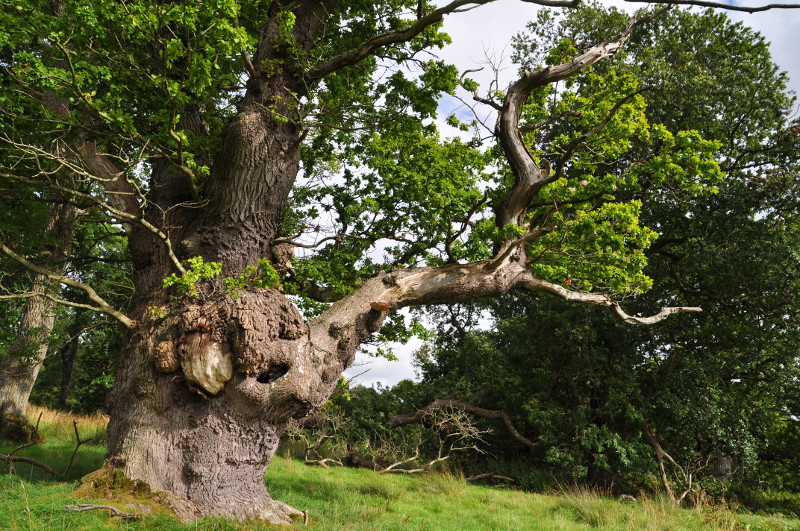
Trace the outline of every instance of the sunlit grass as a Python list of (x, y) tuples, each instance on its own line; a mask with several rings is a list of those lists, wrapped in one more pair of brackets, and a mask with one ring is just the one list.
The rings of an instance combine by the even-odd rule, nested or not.
[[(458, 475), (443, 473), (419, 475), (381, 475), (368, 470), (341, 468), (326, 469), (309, 467), (299, 461), (275, 457), (266, 477), (267, 487), (272, 496), (308, 513), (313, 527), (319, 530), (397, 530), (404, 529), (443, 530), (579, 530), (583, 529), (680, 530), (800, 530), (800, 520), (744, 514), (713, 508), (681, 509), (664, 499), (640, 499), (637, 503), (622, 502), (590, 490), (569, 488), (550, 495), (536, 494), (472, 485)], [(0, 530), (120, 529), (163, 530), (217, 530), (264, 529), (271, 526), (212, 518), (185, 525), (167, 516), (144, 515), (139, 521), (124, 521), (104, 511), (76, 512), (64, 510), (63, 505), (88, 503), (71, 495), (79, 478), (102, 465), (105, 450), (103, 446), (82, 445), (67, 477), (52, 478), (26, 464), (16, 464), (17, 475), (8, 474), (4, 464), (0, 464)], [(23, 449), (20, 454), (35, 458), (63, 471), (74, 448), (73, 416), (44, 411), (40, 428), (49, 437), (46, 443)], [(104, 433), (106, 419), (98, 416), (77, 418), (82, 439), (93, 433)], [(15, 445), (0, 443), (0, 453), (7, 453)], [(102, 500), (97, 503), (114, 504), (116, 500)], [(121, 504), (120, 510), (135, 511)]]
[(48, 440), (52, 438), (62, 441), (75, 441), (75, 432), (73, 421), (77, 424), (81, 439), (91, 439), (88, 444), (105, 445), (107, 441), (107, 432), (108, 416), (102, 413), (97, 413), (90, 415), (85, 415), (53, 410), (29, 403), (27, 414), (29, 421), (33, 426), (39, 423), (39, 430)]

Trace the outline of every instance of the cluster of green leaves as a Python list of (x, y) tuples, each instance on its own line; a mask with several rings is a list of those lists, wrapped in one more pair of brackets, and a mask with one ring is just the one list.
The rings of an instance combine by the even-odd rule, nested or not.
[[(303, 152), (303, 162), (306, 180), (294, 189), (290, 205), (285, 211), (282, 231), (287, 234), (303, 233), (308, 237), (339, 235), (332, 242), (296, 263), (297, 280), (287, 284), (287, 291), (302, 296), (305, 284), (312, 283), (330, 287), (336, 296), (345, 295), (378, 270), (401, 264), (437, 263), (470, 258), (459, 242), (459, 227), (453, 220), (466, 222), (470, 212), (481, 199), (480, 183), (484, 181), (485, 157), (475, 144), (454, 139), (442, 140), (430, 119), (435, 115), (440, 95), (454, 92), (458, 84), (457, 70), (438, 61), (415, 63), (421, 72), (415, 77), (392, 69), (379, 84), (359, 71), (366, 69), (374, 76), (378, 70), (397, 67), (368, 60), (355, 72), (345, 70), (327, 78), (318, 94), (321, 123), (314, 129)], [(311, 300), (301, 302), (305, 310), (319, 309)], [(335, 107), (347, 97), (354, 107)], [(350, 112), (350, 122), (339, 124), (346, 112)]]
[(260, 258), (258, 262), (257, 266), (250, 265), (246, 266), (245, 271), (237, 277), (226, 277), (224, 280), (226, 290), (233, 298), (237, 297), (236, 291), (249, 287), (267, 289), (280, 286), (280, 276), (267, 258)]
[[(164, 289), (175, 287), (180, 294), (198, 295), (198, 283), (202, 280), (212, 280), (218, 277), (222, 270), (222, 262), (205, 262), (202, 257), (198, 256), (185, 260), (186, 272), (180, 275), (174, 273), (162, 280)], [(254, 288), (269, 289), (280, 285), (280, 276), (267, 258), (261, 258), (256, 265), (247, 265), (244, 272), (235, 277), (227, 277), (223, 279), (226, 290), (232, 297), (237, 298), (237, 291), (250, 287)]]
[(182, 294), (198, 295), (197, 286), (198, 281), (205, 279), (214, 279), (222, 272), (222, 264), (219, 262), (205, 262), (201, 256), (196, 256), (185, 261), (186, 269), (185, 273), (178, 275), (174, 272), (168, 277), (163, 280), (163, 288), (167, 289), (174, 286)]
[[(93, 140), (107, 153), (128, 152), (123, 169), (135, 180), (135, 164), (154, 155), (190, 172), (200, 181), (207, 175), (221, 129), (239, 96), (238, 89), (244, 70), (239, 54), (253, 50), (255, 33), (249, 22), (262, 6), (257, 2), (245, 5), (231, 0), (183, 2), (169, 5), (152, 1), (125, 4), (103, 1), (90, 4), (66, 0), (60, 3), (65, 11), (65, 16), (54, 16), (38, 2), (17, 2), (14, 9), (3, 9), (0, 15), (0, 49), (18, 81), (36, 92), (50, 93), (69, 102), (69, 116), (56, 117), (23, 91), (0, 90), (0, 100), (8, 111), (0, 125), (12, 137), (24, 138), (29, 145), (33, 137), (46, 146), (53, 137), (70, 138), (71, 127), (86, 122), (86, 116), (94, 116), (93, 128), (100, 131)], [(195, 135), (181, 127), (182, 115), (189, 109), (199, 109), (210, 135)]]

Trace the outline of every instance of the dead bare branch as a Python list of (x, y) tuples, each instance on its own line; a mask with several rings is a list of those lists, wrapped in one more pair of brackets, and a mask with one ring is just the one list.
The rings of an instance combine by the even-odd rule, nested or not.
[(65, 477), (71, 468), (76, 454), (80, 446), (85, 443), (90, 441), (92, 438), (86, 439), (80, 439), (80, 438), (76, 421), (73, 418), (73, 424), (75, 433), (76, 441), (76, 446), (71, 456), (67, 466), (60, 476)]
[[(71, 279), (63, 275), (57, 274), (43, 267), (38, 266), (16, 253), (3, 243), (0, 243), (0, 249), (8, 256), (32, 271), (65, 285), (84, 291), (90, 299), (96, 303), (98, 307), (93, 307), (86, 305), (79, 306), (104, 313), (105, 313), (115, 318), (128, 328), (131, 329), (136, 326), (136, 322), (127, 317), (125, 314), (109, 305), (91, 286)], [(72, 306), (78, 306), (78, 303), (71, 303)]]
[(100, 510), (108, 510), (112, 512), (113, 516), (117, 516), (123, 519), (134, 520), (141, 518), (140, 514), (134, 513), (130, 513), (124, 512), (110, 505), (84, 504), (77, 505), (64, 505), (63, 508), (67, 510), (83, 512), (83, 511)]
[(707, 7), (751, 13), (761, 12), (776, 9), (796, 9), (800, 8), (800, 4), (770, 4), (759, 6), (741, 6), (732, 4), (703, 0), (624, 0), (627, 2), (634, 3), (667, 4), (689, 6)]
[(448, 400), (438, 400), (421, 409), (411, 413), (394, 416), (389, 419), (389, 424), (392, 428), (421, 421), (432, 411), (447, 407), (464, 411), (482, 418), (492, 420), (502, 420), (507, 429), (512, 436), (527, 447), (534, 448), (540, 445), (521, 435), (515, 427), (511, 418), (507, 413), (501, 410), (492, 410), (481, 408), (465, 402), (446, 399)]

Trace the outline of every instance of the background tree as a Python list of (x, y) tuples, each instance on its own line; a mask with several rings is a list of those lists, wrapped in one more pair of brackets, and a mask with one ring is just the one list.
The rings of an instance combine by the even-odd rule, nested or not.
[[(0, 367), (0, 434), (3, 438), (25, 442), (36, 436), (35, 431), (28, 423), (26, 415), (28, 399), (48, 349), (48, 343), (55, 319), (53, 299), (57, 298), (58, 284), (46, 274), (39, 273), (32, 276), (28, 290), (22, 294), (4, 295), (10, 297), (17, 295), (26, 298), (15, 338), (9, 347)], [(68, 202), (54, 203), (50, 210), (43, 233), (35, 240), (43, 246), (38, 249), (48, 265), (48, 269), (56, 274), (63, 274), (72, 243), (72, 238), (78, 216), (76, 207)]]
[[(455, 397), (486, 408), (499, 408), (527, 419), (522, 431), (537, 444), (522, 460), (550, 470), (558, 477), (625, 489), (643, 488), (657, 456), (677, 499), (687, 492), (689, 471), (694, 469), (693, 486), (713, 487), (713, 478), (796, 489), (792, 474), (781, 473), (792, 459), (783, 450), (797, 438), (797, 299), (796, 231), (798, 138), (791, 123), (795, 99), (785, 91), (785, 75), (776, 71), (762, 37), (714, 12), (695, 14), (675, 11), (632, 33), (630, 47), (594, 70), (610, 68), (628, 71), (653, 88), (645, 93), (648, 118), (679, 129), (694, 129), (719, 142), (718, 159), (726, 174), (713, 195), (688, 196), (672, 191), (642, 194), (642, 217), (662, 234), (648, 252), (653, 289), (637, 297), (637, 305), (666, 301), (703, 306), (703, 316), (690, 322), (674, 320), (642, 331), (611, 326), (592, 310), (526, 297), (486, 305), (498, 321), (496, 332), (480, 332), (463, 325), (481, 314), (479, 306), (448, 317), (449, 309), (437, 319), (444, 333), (431, 349), (421, 353), (424, 381), (438, 391), (434, 398)], [(559, 43), (581, 43), (592, 39), (592, 32), (624, 20), (624, 14), (595, 7), (568, 12), (562, 19), (544, 11), (526, 34), (517, 38), (516, 58), (525, 66)], [(506, 461), (512, 461), (525, 449), (507, 436), (496, 448), (505, 448)], [(680, 79), (681, 90), (670, 89)], [(676, 467), (662, 452), (677, 460)], [(673, 471), (681, 478), (674, 486)]]
[[(717, 145), (696, 133), (647, 122), (639, 80), (623, 70), (587, 74), (560, 93), (551, 87), (618, 53), (634, 28), (666, 11), (643, 12), (581, 51), (565, 44), (547, 55), (550, 66), (524, 73), (504, 91), (477, 97), (498, 112), (496, 147), (485, 154), (474, 141), (442, 140), (431, 123), (439, 95), (476, 85), (440, 61), (421, 59), (423, 52), (446, 43), (440, 24), (445, 15), (489, 2), (457, 0), (437, 8), (426, 2), (219, 2), (65, 2), (3, 4), (1, 45), (3, 56), (2, 175), (27, 190), (59, 191), (88, 202), (125, 231), (134, 271), (135, 296), (127, 312), (114, 307), (107, 294), (17, 252), (5, 237), (1, 249), (9, 259), (87, 296), (90, 304), (64, 298), (62, 303), (111, 315), (127, 328), (112, 393), (108, 467), (166, 494), (183, 519), (212, 514), (285, 521), (294, 510), (268, 497), (262, 475), (286, 421), (322, 406), (360, 344), (381, 327), (388, 309), (461, 301), (523, 289), (550, 293), (571, 301), (603, 306), (628, 323), (648, 324), (693, 307), (665, 307), (650, 317), (636, 318), (622, 311), (618, 299), (648, 289), (644, 251), (656, 234), (638, 223), (642, 205), (635, 192), (665, 188), (689, 195), (706, 193), (722, 176), (712, 155)], [(290, 266), (278, 245), (316, 246), (317, 254)], [(278, 288), (298, 296), (307, 320)], [(578, 6), (580, 1), (536, 0), (541, 5)], [(643, 156), (631, 150), (638, 140), (648, 147)], [(418, 69), (413, 77), (403, 73), (402, 65)], [(571, 112), (574, 127), (561, 130)], [(327, 220), (331, 235), (318, 235)], [(371, 254), (382, 247), (386, 261)], [(555, 110), (546, 103), (560, 94)]]

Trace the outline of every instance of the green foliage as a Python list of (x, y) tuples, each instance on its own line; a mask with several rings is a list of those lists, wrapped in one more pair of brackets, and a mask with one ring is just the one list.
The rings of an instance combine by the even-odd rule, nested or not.
[(179, 276), (174, 273), (163, 280), (163, 286), (165, 290), (175, 285), (178, 292), (182, 294), (198, 295), (197, 286), (197, 282), (204, 279), (214, 279), (221, 273), (222, 265), (220, 262), (204, 262), (202, 257), (198, 256), (186, 260), (186, 272)]
[(267, 289), (280, 286), (280, 276), (267, 258), (258, 259), (258, 265), (254, 266), (250, 265), (245, 267), (245, 272), (236, 277), (228, 277), (224, 278), (225, 290), (234, 298), (238, 297), (235, 291), (244, 289), (248, 287)]
[[(212, 280), (219, 276), (222, 270), (222, 262), (204, 262), (202, 257), (198, 256), (188, 259), (185, 263), (187, 267), (186, 272), (179, 276), (174, 273), (163, 280), (163, 287), (167, 289), (174, 286), (180, 294), (198, 295), (198, 283), (202, 280)], [(238, 298), (237, 291), (249, 288), (269, 289), (280, 285), (280, 276), (267, 258), (260, 258), (256, 266), (250, 265), (246, 266), (244, 272), (235, 277), (225, 277), (223, 280), (226, 291), (234, 298)]]

